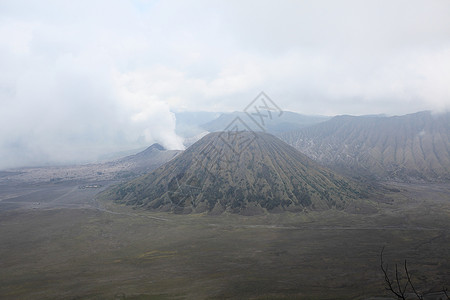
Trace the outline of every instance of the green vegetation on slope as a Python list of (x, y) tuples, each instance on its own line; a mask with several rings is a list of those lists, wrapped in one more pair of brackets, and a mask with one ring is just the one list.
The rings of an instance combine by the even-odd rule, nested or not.
[(320, 166), (271, 134), (248, 132), (231, 133), (226, 131), (220, 133), (211, 133), (193, 145), (173, 160), (151, 173), (115, 187), (103, 194), (104, 198), (131, 205), (141, 206), (148, 209), (181, 212), (199, 212), (210, 211), (214, 213), (220, 213), (226, 210), (246, 214), (262, 213), (265, 209), (271, 211), (288, 210), (300, 210), (306, 207), (314, 209), (344, 208), (356, 199), (362, 196), (362, 192), (357, 185), (338, 175)]

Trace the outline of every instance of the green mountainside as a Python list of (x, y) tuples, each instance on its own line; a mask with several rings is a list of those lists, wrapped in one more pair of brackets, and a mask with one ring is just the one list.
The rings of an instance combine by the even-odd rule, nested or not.
[(169, 162), (152, 172), (127, 183), (121, 184), (106, 191), (102, 196), (120, 203), (142, 207), (148, 209), (183, 213), (208, 211), (214, 213), (228, 211), (236, 213), (251, 214), (265, 211), (300, 210), (306, 208), (315, 209), (344, 208), (363, 194), (357, 185), (338, 175), (322, 167), (292, 147), (270, 134), (250, 132), (219, 132), (209, 134)]

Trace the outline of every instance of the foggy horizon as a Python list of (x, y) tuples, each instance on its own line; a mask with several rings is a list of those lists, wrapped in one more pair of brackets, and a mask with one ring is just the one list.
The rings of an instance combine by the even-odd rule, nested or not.
[(307, 115), (402, 115), (428, 110), (439, 112), (448, 111), (450, 106), (450, 89), (448, 83), (450, 76), (450, 4), (446, 1), (313, 1), (287, 1), (279, 3), (270, 1), (136, 1), (95, 1), (75, 3), (70, 1), (1, 1), (0, 6), (0, 66), (0, 169), (17, 166), (35, 165), (41, 162), (94, 161), (100, 154), (142, 147), (158, 142), (170, 149), (183, 149), (183, 139), (176, 133), (174, 112), (195, 111), (230, 112), (240, 111), (263, 90), (284, 110)]
[(450, 0), (102, 0), (82, 1), (60, 0), (0, 0), (0, 299), (360, 299), (450, 299)]

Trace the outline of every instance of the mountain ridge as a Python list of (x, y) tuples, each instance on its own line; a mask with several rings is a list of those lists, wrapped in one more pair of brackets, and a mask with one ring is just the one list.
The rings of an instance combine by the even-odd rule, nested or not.
[[(305, 115), (284, 110), (280, 116), (268, 118), (263, 125), (265, 131), (272, 134), (275, 134), (307, 127), (330, 119), (331, 117), (317, 115)], [(257, 124), (252, 120), (248, 116), (245, 112), (233, 112), (231, 113), (223, 113), (215, 119), (201, 125), (202, 128), (210, 132), (218, 132), (226, 130), (227, 126), (233, 122), (236, 118), (240, 118), (248, 128), (246, 130), (261, 131), (261, 124)]]
[(425, 111), (407, 115), (387, 117), (375, 116), (337, 116), (330, 120), (304, 129), (280, 134), (280, 138), (311, 158), (327, 166), (348, 174), (355, 174), (380, 180), (392, 180), (409, 181), (413, 180), (438, 181), (450, 180), (450, 113), (435, 114)]
[(188, 213), (193, 212), (200, 212), (220, 213), (226, 211), (247, 214), (265, 211), (300, 210), (305, 209), (328, 209), (334, 207), (342, 209), (357, 198), (362, 197), (363, 193), (356, 184), (335, 173), (324, 168), (271, 134), (250, 132), (230, 133), (226, 132), (208, 134), (171, 161), (152, 172), (127, 183), (119, 185), (107, 191), (102, 197), (121, 203), (142, 207), (147, 209)]

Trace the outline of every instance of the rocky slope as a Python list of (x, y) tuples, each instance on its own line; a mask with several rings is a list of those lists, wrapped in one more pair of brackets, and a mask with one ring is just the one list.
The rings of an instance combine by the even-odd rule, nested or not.
[(347, 173), (356, 176), (370, 177), (383, 180), (397, 180), (408, 181), (412, 180), (445, 181), (450, 180), (450, 113), (434, 114), (430, 112), (422, 112), (408, 115), (391, 117), (371, 116), (354, 117), (350, 116), (339, 116), (320, 124), (288, 133), (279, 134), (280, 138), (311, 158), (327, 166)]
[(225, 211), (248, 214), (266, 211), (297, 210), (308, 208), (315, 209), (344, 208), (363, 194), (356, 184), (322, 167), (293, 148), (272, 135), (264, 133), (244, 132), (234, 133), (228, 132), (210, 133), (171, 161), (152, 172), (127, 183), (116, 186), (104, 193), (101, 197), (108, 199), (153, 210), (173, 211), (183, 213), (209, 211), (216, 214)]

